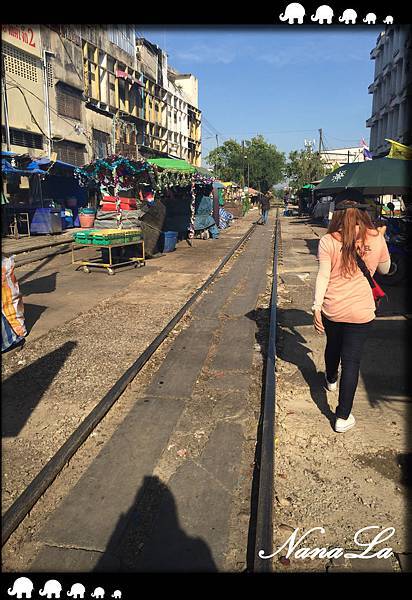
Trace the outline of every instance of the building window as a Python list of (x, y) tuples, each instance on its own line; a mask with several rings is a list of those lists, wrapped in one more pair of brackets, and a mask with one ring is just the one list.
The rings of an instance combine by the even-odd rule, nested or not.
[[(25, 130), (21, 130), (13, 128), (9, 128), (10, 137), (10, 141), (11, 145), (19, 146), (27, 148), (42, 149), (44, 148), (43, 143), (43, 136), (40, 134), (33, 133)], [(6, 140), (6, 133), (5, 128), (6, 127), (2, 126), (2, 140)]]
[(56, 96), (57, 110), (58, 114), (72, 118), (81, 121), (81, 113), (82, 95), (80, 91), (60, 83), (56, 87)]
[(133, 26), (129, 25), (110, 25), (108, 29), (108, 36), (110, 41), (130, 55), (134, 57), (135, 53), (135, 35)]
[(108, 156), (110, 152), (110, 135), (104, 132), (94, 129), (93, 130), (93, 154), (94, 158), (104, 158)]
[(39, 71), (40, 63), (39, 59), (7, 43), (4, 43), (2, 50), (6, 72), (37, 83), (39, 79)]
[(57, 153), (58, 159), (62, 161), (73, 165), (80, 166), (84, 165), (85, 163), (84, 157), (85, 153), (85, 145), (73, 142), (63, 141), (61, 142), (56, 142), (54, 145), (54, 149)]

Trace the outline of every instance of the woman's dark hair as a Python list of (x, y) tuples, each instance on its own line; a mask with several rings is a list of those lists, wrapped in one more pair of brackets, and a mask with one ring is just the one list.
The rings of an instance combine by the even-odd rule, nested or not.
[[(356, 258), (356, 254), (364, 255), (364, 248), (367, 234), (374, 230), (375, 235), (380, 235), (373, 224), (369, 214), (366, 210), (361, 210), (354, 207), (343, 210), (336, 210), (333, 214), (328, 231), (335, 239), (342, 242), (341, 272), (343, 276), (350, 277), (356, 272), (357, 265)], [(352, 203), (356, 206), (356, 201)]]

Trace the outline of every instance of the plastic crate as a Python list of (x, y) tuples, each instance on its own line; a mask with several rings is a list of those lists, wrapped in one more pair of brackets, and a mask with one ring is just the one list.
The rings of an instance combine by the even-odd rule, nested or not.
[(143, 233), (141, 229), (132, 229), (130, 230), (124, 230), (125, 242), (140, 241), (144, 240), (143, 239)]
[(87, 231), (75, 232), (73, 235), (74, 242), (84, 244), (92, 244), (93, 242), (93, 230), (89, 230)]
[(120, 244), (124, 243), (125, 238), (123, 233), (112, 233), (104, 235), (98, 234), (92, 235), (92, 243), (96, 245), (103, 245)]

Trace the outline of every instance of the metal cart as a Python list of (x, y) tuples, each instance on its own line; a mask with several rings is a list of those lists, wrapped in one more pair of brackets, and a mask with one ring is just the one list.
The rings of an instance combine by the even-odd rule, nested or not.
[[(135, 240), (133, 241), (110, 244), (89, 244), (76, 242), (72, 242), (72, 264), (77, 266), (76, 270), (81, 267), (83, 267), (83, 272), (90, 273), (90, 267), (98, 267), (107, 269), (109, 275), (114, 275), (115, 273), (114, 269), (120, 266), (133, 263), (135, 267), (140, 267), (145, 265), (145, 257), (144, 240)], [(77, 249), (80, 247), (91, 247), (97, 249), (107, 249), (109, 254), (109, 262), (106, 263), (98, 257), (87, 260), (75, 260), (74, 253), (75, 248)], [(124, 261), (120, 262), (113, 262), (112, 257), (112, 249), (133, 245), (142, 247), (142, 257), (131, 257)]]

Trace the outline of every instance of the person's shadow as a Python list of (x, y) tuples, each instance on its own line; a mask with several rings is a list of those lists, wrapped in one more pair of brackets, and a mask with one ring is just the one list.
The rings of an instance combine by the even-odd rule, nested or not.
[(217, 572), (218, 570), (209, 547), (202, 539), (188, 536), (180, 526), (175, 499), (168, 486), (155, 476), (145, 476), (131, 507), (119, 520), (103, 555), (93, 571), (126, 572)]
[[(295, 327), (312, 325), (312, 319), (311, 315), (302, 310), (277, 308), (276, 356), (283, 361), (296, 365), (308, 386), (313, 401), (321, 413), (326, 417), (333, 429), (335, 416), (328, 404), (326, 390), (324, 386), (324, 372), (318, 372), (315, 364), (310, 355), (312, 351), (307, 345), (307, 341)], [(262, 353), (266, 357), (269, 322), (269, 309), (258, 308), (245, 315), (257, 322), (256, 342), (260, 345)]]

